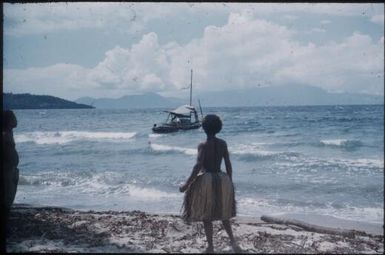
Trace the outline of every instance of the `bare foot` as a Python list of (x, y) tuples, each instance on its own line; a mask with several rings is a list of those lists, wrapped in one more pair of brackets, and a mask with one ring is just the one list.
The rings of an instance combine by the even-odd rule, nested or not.
[(213, 254), (214, 252), (214, 251), (213, 247), (207, 247), (205, 251), (202, 253)]
[(241, 246), (239, 246), (234, 242), (235, 243), (231, 243), (232, 248), (235, 254), (236, 253), (243, 253), (244, 251), (239, 247)]

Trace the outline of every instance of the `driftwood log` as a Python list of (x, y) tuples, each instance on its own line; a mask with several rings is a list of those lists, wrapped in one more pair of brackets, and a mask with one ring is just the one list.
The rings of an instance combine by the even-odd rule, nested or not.
[(333, 228), (320, 226), (306, 223), (305, 222), (293, 219), (285, 219), (277, 217), (262, 215), (260, 219), (266, 222), (271, 223), (290, 225), (294, 225), (299, 227), (305, 230), (314, 232), (327, 234), (340, 235), (348, 237), (353, 237), (357, 234), (366, 234), (363, 232), (359, 231), (342, 229), (338, 228)]

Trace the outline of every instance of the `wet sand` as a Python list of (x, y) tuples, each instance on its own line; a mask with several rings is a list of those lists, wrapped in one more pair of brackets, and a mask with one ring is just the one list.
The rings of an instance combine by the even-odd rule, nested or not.
[[(13, 207), (10, 218), (10, 232), (7, 242), (7, 252), (81, 252), (104, 253), (108, 252), (123, 253), (200, 253), (206, 249), (206, 240), (202, 224), (200, 223), (185, 224), (179, 215), (167, 215), (151, 214), (139, 211), (82, 211), (63, 208), (26, 205), (19, 204)], [(384, 240), (383, 231), (381, 235), (365, 232), (361, 230), (351, 231), (352, 235), (327, 234), (314, 231), (308, 231), (298, 226), (285, 224), (267, 223), (258, 218), (237, 217), (233, 220), (233, 230), (240, 247), (247, 253), (360, 253), (377, 253), (382, 254), (384, 250), (383, 242)], [(214, 248), (216, 253), (233, 253), (226, 233), (219, 222), (214, 222)]]

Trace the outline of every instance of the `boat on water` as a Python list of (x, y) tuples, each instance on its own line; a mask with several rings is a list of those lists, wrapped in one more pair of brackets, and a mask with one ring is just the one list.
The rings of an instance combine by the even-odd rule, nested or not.
[[(168, 114), (166, 121), (160, 124), (154, 124), (152, 131), (155, 133), (168, 133), (175, 132), (181, 130), (185, 130), (196, 129), (201, 127), (201, 119), (199, 119), (197, 111), (193, 105), (192, 107), (192, 69), (191, 72), (190, 95), (190, 105), (183, 105), (173, 110), (166, 111)], [(200, 111), (202, 117), (203, 115), (201, 107), (199, 102)]]

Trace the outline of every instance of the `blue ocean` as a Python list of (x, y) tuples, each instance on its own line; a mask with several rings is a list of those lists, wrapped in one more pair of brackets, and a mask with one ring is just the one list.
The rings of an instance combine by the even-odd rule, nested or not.
[[(227, 141), (233, 168), (233, 179), (236, 190), (237, 211), (239, 216), (256, 216), (286, 212), (325, 215), (346, 219), (377, 223), (382, 223), (384, 215), (384, 105), (365, 105), (361, 106), (303, 106), (279, 107), (203, 108), (204, 114), (214, 113), (220, 116), (223, 122), (223, 129), (217, 136)], [(84, 210), (140, 210), (156, 213), (179, 213), (184, 195), (177, 190), (189, 175), (196, 160), (198, 143), (206, 139), (202, 129), (184, 131), (168, 134), (154, 134), (151, 130), (152, 124), (164, 121), (167, 116), (162, 109), (132, 109), (128, 110), (96, 109), (78, 109), (74, 110), (15, 110), (19, 126), (13, 131), (20, 158), (20, 179), (15, 202), (66, 207)], [(225, 171), (224, 162), (221, 169)]]

